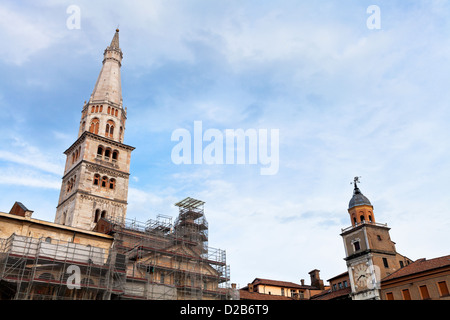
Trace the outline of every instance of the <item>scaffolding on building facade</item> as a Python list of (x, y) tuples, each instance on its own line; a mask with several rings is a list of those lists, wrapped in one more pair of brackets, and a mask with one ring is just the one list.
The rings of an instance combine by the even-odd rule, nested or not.
[[(112, 235), (114, 239), (110, 248), (106, 249), (46, 238), (37, 239), (13, 234), (7, 239), (0, 239), (0, 298), (25, 300), (32, 299), (90, 299), (107, 300), (111, 299), (190, 300), (208, 299), (221, 300), (230, 299), (229, 276), (229, 267), (226, 263), (226, 254), (224, 250), (207, 247), (208, 227), (203, 210), (203, 202), (188, 198), (176, 204), (179, 208), (179, 215), (173, 225), (171, 217), (158, 215), (156, 220), (151, 219), (144, 223), (134, 220), (114, 221), (104, 217), (100, 222), (103, 232)], [(73, 270), (77, 271), (81, 276), (77, 279)]]

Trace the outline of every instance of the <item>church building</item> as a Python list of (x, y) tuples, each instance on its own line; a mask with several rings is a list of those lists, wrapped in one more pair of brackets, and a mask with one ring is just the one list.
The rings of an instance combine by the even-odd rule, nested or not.
[(208, 247), (208, 224), (204, 212), (204, 201), (188, 198), (174, 204), (179, 208), (179, 215), (173, 224), (171, 217), (160, 215), (143, 223), (127, 219), (128, 189), (131, 153), (135, 148), (124, 143), (127, 109), (123, 104), (120, 72), (123, 56), (119, 43), (119, 30), (117, 29), (110, 44), (103, 53), (102, 67), (90, 98), (83, 104), (77, 140), (65, 151), (66, 160), (54, 223), (32, 218), (33, 211), (20, 202), (15, 203), (9, 213), (0, 212), (0, 300), (55, 300), (59, 299), (122, 300), (221, 300), (230, 298), (229, 267), (226, 263), (226, 254), (224, 250)]

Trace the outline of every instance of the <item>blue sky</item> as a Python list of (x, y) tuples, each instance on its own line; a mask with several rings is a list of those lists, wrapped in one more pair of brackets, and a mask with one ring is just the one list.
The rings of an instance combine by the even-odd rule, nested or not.
[[(101, 67), (103, 51), (111, 40), (116, 26), (120, 25), (120, 43), (124, 56), (121, 75), (124, 104), (129, 110), (124, 142), (137, 148), (132, 154), (128, 217), (143, 221), (161, 214), (177, 217), (177, 210), (172, 204), (189, 196), (205, 201), (205, 212), (209, 225), (209, 246), (226, 250), (231, 270), (231, 281), (243, 286), (256, 277), (298, 282), (303, 278), (309, 281), (308, 272), (317, 267), (325, 280), (346, 270), (341, 229), (350, 225), (347, 208), (352, 192), (351, 180), (361, 175), (361, 191), (372, 201), (377, 222), (387, 223), (398, 251), (412, 259), (436, 257), (449, 254), (450, 158), (449, 137), (450, 103), (450, 4), (446, 1), (353, 1), (208, 1), (204, 0), (138, 1), (47, 1), (3, 1), (0, 5), (0, 122), (0, 211), (8, 212), (16, 200), (35, 211), (34, 218), (50, 221), (54, 219), (65, 158), (63, 152), (76, 140), (83, 103), (91, 94)], [(193, 129), (194, 121), (202, 121), (203, 129), (279, 129), (279, 172), (275, 175), (263, 176), (258, 165), (176, 165), (171, 161), (172, 132), (178, 128)], [(369, 29), (366, 24), (369, 5), (379, 5), (382, 29)], [(80, 7), (80, 29), (68, 29), (66, 23), (70, 4)]]

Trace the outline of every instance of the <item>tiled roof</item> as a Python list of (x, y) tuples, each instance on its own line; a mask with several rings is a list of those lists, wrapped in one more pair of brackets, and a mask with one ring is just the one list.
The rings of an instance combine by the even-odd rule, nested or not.
[(311, 300), (331, 300), (339, 298), (348, 298), (351, 292), (351, 287), (345, 287), (345, 288), (333, 291), (331, 290), (327, 290), (320, 293), (311, 297)]
[(388, 276), (382, 279), (382, 283), (390, 280), (398, 278), (431, 270), (448, 266), (450, 266), (450, 255), (440, 257), (428, 260), (424, 258), (416, 261), (400, 269)]
[(293, 300), (295, 299), (289, 297), (278, 295), (263, 294), (255, 292), (250, 292), (244, 288), (239, 290), (241, 300)]
[(302, 285), (291, 282), (282, 281), (274, 280), (267, 279), (255, 278), (255, 280), (251, 283), (256, 286), (259, 285), (269, 285), (274, 286), (287, 288), (306, 289), (314, 289), (316, 288), (308, 285)]

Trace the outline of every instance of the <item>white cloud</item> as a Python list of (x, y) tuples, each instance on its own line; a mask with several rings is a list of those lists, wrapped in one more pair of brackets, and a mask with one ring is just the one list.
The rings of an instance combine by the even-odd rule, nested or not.
[(41, 16), (41, 12), (33, 12), (31, 13), (26, 10), (14, 10), (9, 8), (5, 5), (0, 5), (0, 28), (2, 31), (0, 34), (0, 42), (4, 44), (0, 48), (0, 55), (1, 59), (9, 63), (20, 65), (30, 60), (33, 55), (38, 52), (49, 47), (56, 42), (60, 36), (50, 28), (51, 20), (48, 20)]
[(28, 170), (18, 166), (16, 167), (6, 167), (0, 168), (0, 184), (8, 186), (20, 186), (34, 188), (39, 188), (59, 190), (61, 187), (61, 179), (51, 175), (45, 174), (32, 170)]
[(9, 141), (8, 149), (15, 151), (3, 150), (0, 149), (0, 160), (20, 164), (38, 169), (44, 172), (51, 173), (60, 176), (62, 176), (64, 169), (63, 159), (58, 157), (57, 158), (44, 152), (38, 147), (31, 145), (23, 139), (18, 137), (16, 137)]

